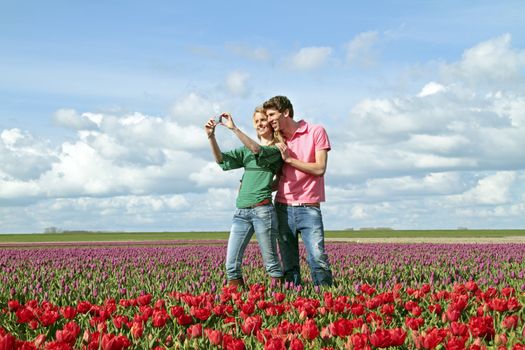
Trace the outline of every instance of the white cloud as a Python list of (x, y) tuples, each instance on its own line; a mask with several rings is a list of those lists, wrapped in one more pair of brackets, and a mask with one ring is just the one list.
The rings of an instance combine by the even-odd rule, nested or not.
[(479, 180), (476, 186), (461, 194), (454, 196), (450, 196), (450, 200), (457, 203), (470, 204), (495, 205), (508, 203), (511, 199), (511, 188), (517, 178), (517, 174), (512, 171), (507, 171), (505, 172), (498, 172), (492, 175), (487, 176)]
[(55, 152), (50, 146), (49, 142), (34, 137), (26, 131), (15, 128), (3, 130), (0, 134), (0, 179), (11, 180), (30, 180), (38, 178), (44, 172), (51, 168), (51, 163), (57, 160)]
[(332, 52), (332, 48), (328, 47), (306, 47), (300, 49), (297, 53), (293, 55), (289, 58), (289, 62), (291, 66), (296, 69), (305, 70), (313, 69), (318, 67), (325, 63), (325, 62)]
[(239, 183), (239, 181), (242, 176), (239, 172), (243, 170), (224, 171), (214, 162), (210, 162), (196, 172), (194, 172), (189, 175), (189, 179), (194, 182), (200, 187), (210, 187), (214, 188), (224, 186), (231, 186)]
[(449, 154), (452, 152), (461, 152), (465, 148), (471, 146), (468, 138), (463, 135), (436, 135), (416, 134), (408, 135), (408, 139), (405, 144), (405, 147), (414, 150), (419, 150), (423, 152), (431, 152), (434, 154)]
[(442, 85), (435, 82), (430, 82), (423, 87), (421, 91), (417, 96), (422, 97), (423, 97), (435, 94), (440, 92), (441, 91), (445, 90), (445, 86)]
[(2, 187), (0, 191), (0, 200), (5, 203), (23, 200), (37, 201), (46, 198), (53, 198), (83, 196), (111, 196), (128, 194), (167, 193), (179, 193), (192, 190), (190, 174), (198, 172), (210, 158), (199, 158), (199, 153), (209, 146), (202, 129), (192, 125), (182, 126), (170, 120), (134, 113), (120, 117), (109, 115), (100, 115), (98, 121), (100, 125), (97, 131), (82, 130), (78, 132), (76, 140), (65, 142), (56, 150), (49, 149), (43, 141), (35, 140), (29, 133), (16, 129), (3, 131), (1, 135), (0, 154), (6, 161), (0, 167), (0, 179)]
[(514, 93), (504, 93), (498, 92), (496, 93), (487, 95), (487, 99), (491, 99), (494, 100), (493, 109), (495, 112), (503, 118), (509, 118), (512, 126), (517, 128), (521, 128), (525, 127), (525, 96), (518, 95)]
[(346, 58), (347, 62), (352, 63), (357, 63), (364, 66), (369, 66), (374, 63), (376, 59), (376, 55), (374, 51), (374, 46), (378, 39), (378, 33), (375, 31), (371, 31), (367, 32), (364, 32), (357, 35), (349, 42), (345, 45), (346, 49)]
[(58, 109), (54, 114), (54, 120), (58, 125), (75, 130), (92, 130), (98, 127), (97, 118), (92, 114), (84, 115), (79, 115), (76, 110), (72, 109)]
[[(525, 192), (525, 111), (521, 51), (511, 47), (509, 39), (503, 36), (469, 48), (459, 60), (443, 66), (443, 70), (420, 76), (412, 87), (389, 92), (387, 84), (378, 94), (363, 89), (358, 96), (365, 96), (356, 102), (356, 95), (343, 89), (316, 92), (315, 100), (295, 89), (298, 114), (311, 121), (309, 114), (328, 118), (319, 120), (327, 129), (332, 143), (327, 174), (327, 203), (322, 206), (328, 228), (389, 226), (399, 228), (458, 227), (503, 227), (523, 221)], [(221, 82), (230, 67), (221, 71), (208, 86), (212, 88), (222, 87), (220, 102), (201, 93), (194, 92), (179, 96), (166, 117), (136, 113), (81, 113), (71, 109), (60, 109), (55, 114), (56, 123), (77, 131), (68, 141), (51, 146), (54, 139), (42, 140), (21, 129), (7, 129), (0, 132), (0, 225), (4, 228), (29, 227), (41, 232), (45, 226), (58, 226), (67, 229), (225, 229), (229, 227), (241, 171), (224, 172), (214, 163), (203, 128), (204, 122), (230, 103), (245, 113), (270, 94), (262, 83), (258, 88), (256, 100), (239, 98), (247, 95), (254, 70), (235, 71)], [(359, 35), (347, 46), (350, 62), (364, 64), (374, 61), (377, 34)], [(303, 48), (296, 56), (296, 68), (312, 69), (326, 63), (333, 53), (330, 47)], [(227, 129), (219, 128), (217, 132), (223, 149), (240, 145), (238, 141)], [(379, 84), (362, 75), (363, 86)], [(9, 205), (20, 205), (20, 211), (13, 210)], [(504, 67), (495, 66), (498, 59)]]
[(444, 73), (464, 82), (474, 84), (498, 84), (513, 83), (524, 80), (523, 68), (525, 67), (525, 50), (516, 50), (511, 48), (511, 35), (507, 33), (499, 37), (485, 41), (469, 49), (465, 50), (461, 61), (444, 67)]
[(249, 92), (248, 81), (250, 77), (250, 74), (240, 71), (234, 71), (229, 74), (226, 78), (226, 86), (231, 94), (235, 96), (239, 96), (243, 97), (247, 96)]
[(193, 92), (177, 100), (172, 107), (170, 115), (171, 119), (182, 125), (194, 124), (203, 125), (207, 119), (216, 114), (222, 112), (220, 104), (213, 102), (209, 99), (197, 93)]

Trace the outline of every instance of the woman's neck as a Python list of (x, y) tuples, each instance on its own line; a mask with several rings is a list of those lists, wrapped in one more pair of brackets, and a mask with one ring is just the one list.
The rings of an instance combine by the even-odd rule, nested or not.
[(273, 139), (273, 135), (269, 134), (271, 135), (261, 135), (260, 137), (261, 145), (265, 146), (269, 145), (272, 141)]

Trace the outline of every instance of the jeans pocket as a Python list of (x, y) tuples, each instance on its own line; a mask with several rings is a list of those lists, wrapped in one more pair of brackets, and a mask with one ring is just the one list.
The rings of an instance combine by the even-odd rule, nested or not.
[(260, 206), (253, 209), (254, 215), (257, 219), (264, 227), (267, 230), (271, 230), (273, 226), (273, 221), (275, 220), (275, 216), (273, 206), (269, 205), (263, 205), (265, 206)]

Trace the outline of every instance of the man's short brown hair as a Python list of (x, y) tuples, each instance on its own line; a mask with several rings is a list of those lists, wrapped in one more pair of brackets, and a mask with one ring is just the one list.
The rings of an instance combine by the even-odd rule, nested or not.
[(263, 107), (265, 109), (273, 109), (277, 110), (282, 113), (287, 109), (289, 110), (289, 118), (293, 118), (294, 115), (293, 106), (289, 99), (285, 96), (275, 96), (264, 102)]

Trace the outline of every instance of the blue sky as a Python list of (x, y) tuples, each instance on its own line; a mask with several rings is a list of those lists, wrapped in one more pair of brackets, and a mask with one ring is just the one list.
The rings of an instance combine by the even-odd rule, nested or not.
[[(259, 3), (200, 1), (99, 1), (81, 2), (59, 1), (2, 1), (0, 9), (0, 232), (40, 232), (50, 226), (66, 229), (152, 231), (229, 230), (240, 172), (222, 172), (213, 162), (202, 126), (208, 117), (220, 111), (230, 111), (243, 129), (254, 136), (250, 120), (254, 107), (273, 95), (286, 94), (293, 101), (297, 118), (325, 125), (332, 143), (326, 176), (327, 202), (322, 206), (327, 229), (387, 226), (400, 229), (451, 228), (524, 228), (525, 208), (525, 26), (521, 18), (525, 5), (522, 1), (400, 1), (342, 2), (268, 1)], [(240, 145), (227, 130), (218, 130), (219, 143), (224, 150)]]

